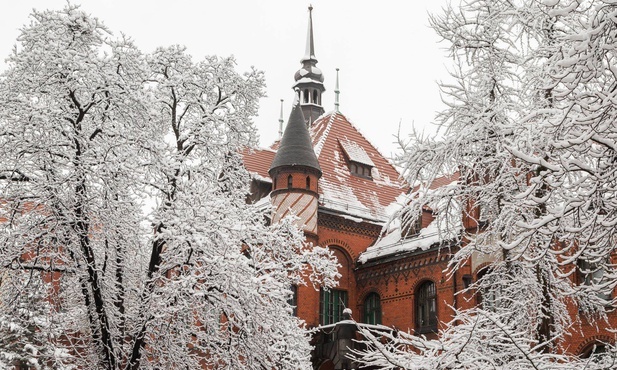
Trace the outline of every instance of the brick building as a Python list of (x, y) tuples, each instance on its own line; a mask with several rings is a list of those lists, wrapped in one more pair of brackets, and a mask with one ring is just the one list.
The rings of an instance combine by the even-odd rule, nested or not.
[[(245, 153), (245, 166), (252, 173), (251, 202), (272, 202), (274, 207), (273, 222), (293, 212), (310, 242), (330, 248), (339, 260), (341, 277), (338, 288), (327, 291), (316, 291), (311, 287), (298, 287), (296, 294), (297, 315), (306, 321), (309, 327), (330, 327), (343, 318), (343, 308), (351, 308), (356, 321), (371, 324), (380, 324), (433, 337), (444, 322), (450, 321), (453, 314), (452, 307), (459, 309), (478, 303), (476, 296), (455, 294), (475, 280), (490, 261), (490, 257), (476, 255), (450, 278), (445, 273), (450, 256), (458, 246), (448, 242), (447, 236), (438, 236), (435, 217), (440, 210), (424, 209), (418, 223), (405, 228), (387, 223), (390, 217), (400, 207), (408, 188), (395, 169), (339, 110), (336, 102), (334, 110), (326, 113), (320, 97), (325, 90), (323, 74), (316, 65), (311, 14), (306, 49), (301, 68), (295, 74), (296, 101), (281, 139), (269, 147)], [(585, 324), (583, 319), (582, 335), (574, 335), (567, 339), (566, 349), (573, 354), (588, 354), (595, 344), (613, 341), (614, 336), (604, 328)], [(318, 346), (314, 360), (316, 368), (343, 368), (335, 352), (322, 351)], [(472, 230), (479, 226), (473, 217), (462, 217), (461, 228)], [(446, 186), (458, 178), (454, 175), (436, 180), (434, 186)], [(611, 321), (617, 322), (615, 314), (609, 314)], [(338, 75), (335, 95), (338, 102)], [(572, 313), (576, 314), (577, 308), (571, 307)]]

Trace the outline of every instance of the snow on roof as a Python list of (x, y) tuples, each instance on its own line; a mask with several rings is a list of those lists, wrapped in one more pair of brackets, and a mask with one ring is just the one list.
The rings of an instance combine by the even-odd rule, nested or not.
[[(389, 223), (392, 229), (383, 237), (359, 256), (359, 263), (365, 263), (370, 260), (392, 255), (420, 250), (426, 250), (437, 244), (445, 243), (459, 238), (462, 227), (462, 213), (460, 203), (455, 200), (442, 200), (429, 205), (429, 208), (433, 210), (436, 217), (427, 227), (421, 229), (418, 235), (410, 238), (404, 238), (401, 232), (401, 225), (400, 220)], [(393, 206), (388, 209), (391, 212), (396, 212), (397, 208)], [(444, 186), (448, 187), (456, 185), (456, 181)], [(428, 189), (427, 192), (435, 191), (433, 189)]]
[(383, 238), (377, 243), (366, 250), (359, 258), (359, 263), (365, 263), (370, 260), (379, 258), (404, 252), (410, 252), (418, 250), (427, 250), (432, 246), (445, 240), (439, 232), (435, 221), (427, 227), (422, 229), (419, 234), (415, 237), (407, 239), (402, 238), (401, 233), (401, 227), (397, 228)]
[[(311, 136), (314, 138), (318, 137), (320, 139), (317, 141), (313, 140), (314, 149), (316, 156), (319, 158), (324, 143), (329, 133), (333, 123), (335, 115), (334, 114), (330, 114), (328, 121), (324, 126), (324, 124), (317, 126), (313, 124), (311, 131)], [(316, 120), (318, 121), (322, 118), (320, 117)]]
[(252, 178), (258, 181), (269, 183), (272, 183), (272, 179), (269, 177), (263, 176), (257, 173), (252, 173)]
[(339, 142), (350, 161), (352, 161), (374, 167), (375, 165), (366, 152), (363, 148), (356, 143), (347, 139), (339, 139)]
[[(294, 87), (300, 84), (315, 83), (313, 84), (323, 85), (323, 83), (316, 79), (311, 77), (302, 77), (294, 83)], [(310, 73), (310, 72), (302, 68), (297, 72), (300, 72), (300, 75), (304, 76)], [(313, 67), (314, 70), (318, 67)]]
[(272, 210), (271, 209), (272, 205), (270, 201), (270, 196), (266, 196), (257, 201), (252, 205), (263, 212)]
[[(394, 167), (360, 132), (341, 112), (330, 112), (323, 115), (312, 124), (311, 131), (314, 145), (323, 174), (320, 181), (321, 205), (326, 208), (353, 216), (385, 222), (388, 218), (386, 208), (390, 203), (394, 202), (399, 195), (406, 192), (408, 188)], [(373, 165), (373, 172), (379, 175), (379, 180), (351, 175), (346, 159), (351, 154), (355, 160)], [(348, 153), (342, 146), (347, 145)]]

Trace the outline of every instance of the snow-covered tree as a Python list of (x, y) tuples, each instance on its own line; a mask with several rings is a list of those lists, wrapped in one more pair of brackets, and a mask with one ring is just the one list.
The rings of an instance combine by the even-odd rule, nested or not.
[[(49, 314), (53, 309), (48, 299), (49, 295), (39, 273), (18, 271), (9, 273), (5, 272), (0, 287), (0, 368), (7, 368), (15, 367), (37, 369), (70, 369), (71, 358), (70, 354), (63, 344), (55, 328), (56, 323), (52, 322)], [(15, 295), (16, 290), (22, 294)]]
[[(494, 261), (465, 292), (482, 295), (482, 307), (456, 311), (437, 341), (403, 335), (390, 338), (388, 351), (367, 332), (369, 348), (361, 357), (373, 365), (402, 367), (451, 368), (596, 368), (597, 362), (581, 363), (570, 357), (558, 355), (564, 335), (575, 335), (580, 327), (578, 312), (605, 325), (605, 310), (615, 302), (610, 295), (617, 282), (611, 256), (615, 253), (614, 190), (614, 90), (615, 4), (607, 1), (498, 1), (471, 0), (462, 2), (459, 8), (445, 8), (444, 15), (431, 18), (433, 26), (450, 46), (450, 54), (455, 62), (454, 83), (441, 84), (447, 108), (437, 116), (444, 131), (441, 138), (413, 138), (399, 159), (409, 182), (417, 186), (410, 205), (414, 211), (436, 204), (453, 203), (462, 205), (463, 213), (440, 225), (444, 236), (459, 232), (461, 242), (450, 264), (450, 272), (455, 271), (478, 255)], [(457, 184), (427, 192), (434, 178), (457, 171), (460, 175)]]
[[(263, 75), (255, 70), (239, 75), (232, 58), (210, 57), (195, 63), (182, 47), (161, 48), (146, 57), (125, 37), (116, 40), (100, 21), (70, 4), (62, 11), (33, 12), (31, 25), (24, 27), (0, 81), (0, 224), (0, 275), (52, 274), (54, 279), (41, 283), (51, 308), (47, 315), (64, 350), (54, 351), (48, 363), (69, 363), (80, 368), (132, 369), (163, 368), (310, 368), (308, 335), (288, 304), (292, 285), (317, 283), (332, 286), (337, 273), (335, 260), (326, 249), (305, 245), (303, 235), (288, 219), (270, 227), (265, 224), (263, 211), (245, 203), (250, 178), (241, 165), (240, 149), (255, 142), (255, 132), (251, 120), (263, 91)], [(2, 281), (2, 304), (23, 292)], [(7, 323), (20, 319), (7, 312)]]

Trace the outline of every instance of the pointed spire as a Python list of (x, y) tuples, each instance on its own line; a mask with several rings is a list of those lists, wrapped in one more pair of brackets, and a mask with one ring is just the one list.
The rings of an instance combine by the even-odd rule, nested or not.
[(324, 113), (321, 97), (325, 89), (323, 84), (324, 78), (322, 71), (316, 66), (317, 62), (314, 51), (314, 45), (312, 19), (312, 13), (313, 7), (309, 6), (309, 18), (305, 56), (301, 59), (302, 67), (294, 74), (295, 83), (292, 88), (300, 90), (300, 103), (303, 109), (303, 113), (307, 120), (307, 125), (313, 122)]
[(335, 91), (335, 112), (339, 112), (339, 96), (340, 92), (339, 87), (339, 68), (336, 68), (336, 81), (335, 88), (334, 93)]
[(289, 119), (276, 154), (270, 166), (270, 172), (279, 167), (284, 166), (301, 166), (315, 169), (321, 173), (321, 170), (317, 158), (313, 149), (309, 132), (305, 122), (304, 116), (298, 99), (296, 99), (295, 104), (290, 114)]
[(283, 125), (284, 121), (283, 116), (283, 104), (284, 100), (282, 99), (280, 99), (281, 105), (280, 109), (279, 126), (279, 139), (281, 139), (283, 134)]
[(302, 62), (310, 60), (317, 62), (315, 55), (314, 48), (313, 30), (312, 21), (312, 12), (313, 8), (311, 3), (308, 8), (309, 10), (309, 18), (308, 29), (307, 34), (306, 49), (304, 57), (301, 61)]

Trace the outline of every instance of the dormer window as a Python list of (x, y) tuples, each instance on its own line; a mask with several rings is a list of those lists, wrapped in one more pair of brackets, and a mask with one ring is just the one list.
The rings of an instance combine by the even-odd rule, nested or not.
[(352, 162), (350, 160), (350, 172), (351, 174), (356, 176), (368, 178), (372, 178), (371, 173), (371, 167), (368, 166), (360, 163)]
[(405, 239), (413, 237), (418, 235), (422, 228), (422, 221), (423, 211), (413, 220), (409, 211), (404, 211), (401, 217), (402, 229), (401, 236)]
[(348, 160), (350, 173), (355, 176), (362, 177), (368, 179), (372, 179), (372, 169), (375, 165), (363, 147), (352, 141), (348, 140), (339, 140), (339, 141)]

